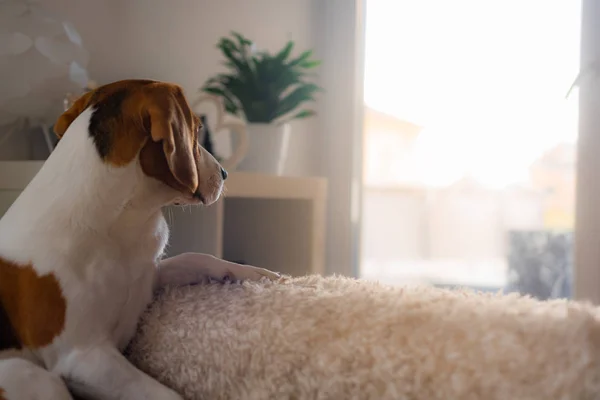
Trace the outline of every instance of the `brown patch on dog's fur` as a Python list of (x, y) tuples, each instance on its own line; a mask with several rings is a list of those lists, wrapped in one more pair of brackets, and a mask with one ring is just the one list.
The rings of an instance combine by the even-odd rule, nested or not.
[(10, 325), (0, 327), (2, 333), (0, 337), (7, 342), (0, 342), (0, 349), (19, 347), (38, 348), (46, 346), (63, 331), (65, 322), (66, 302), (57, 278), (52, 274), (39, 276), (31, 265), (19, 265), (0, 258), (0, 306), (6, 318)]
[(6, 400), (5, 396), (5, 392), (0, 386), (0, 400)]
[[(193, 114), (183, 94), (183, 90), (177, 85), (146, 80), (126, 80), (103, 86), (82, 96), (58, 119), (54, 130), (60, 139), (70, 125), (83, 111), (93, 105), (94, 110), (90, 119), (89, 132), (93, 139), (99, 154), (105, 162), (115, 166), (123, 166), (129, 164), (146, 144), (151, 142), (160, 144), (162, 158), (150, 160), (147, 154), (159, 155), (156, 151), (146, 152), (144, 173), (151, 170), (155, 173), (149, 175), (162, 180), (166, 184), (178, 190), (195, 192), (198, 185), (198, 178), (196, 164), (199, 155), (196, 131), (200, 128), (199, 118)], [(148, 166), (155, 161), (160, 166)], [(161, 170), (165, 165), (169, 172)], [(157, 146), (149, 145), (153, 150)]]
[(175, 179), (169, 168), (167, 161), (164, 154), (162, 144), (151, 141), (147, 141), (142, 148), (139, 155), (140, 164), (143, 172), (148, 176), (152, 177), (179, 191), (186, 191), (185, 187)]

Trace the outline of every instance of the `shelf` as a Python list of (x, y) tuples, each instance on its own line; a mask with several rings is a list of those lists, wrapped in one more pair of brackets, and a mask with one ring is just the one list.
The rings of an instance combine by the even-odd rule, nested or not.
[[(325, 178), (285, 177), (243, 172), (232, 172), (226, 182), (225, 197), (232, 198), (297, 199), (313, 199), (326, 197), (327, 184)], [(23, 190), (43, 165), (44, 161), (0, 161), (0, 190)]]
[[(169, 245), (166, 252), (170, 256), (189, 251), (207, 253), (233, 261), (248, 263), (292, 275), (301, 275), (311, 273), (324, 274), (325, 230), (325, 212), (327, 192), (327, 182), (324, 178), (285, 177), (243, 172), (232, 172), (226, 182), (224, 196), (210, 207), (165, 207), (164, 214), (171, 228)], [(43, 165), (43, 161), (0, 161), (0, 216), (6, 211)]]
[(325, 199), (327, 191), (327, 183), (324, 178), (284, 177), (242, 172), (233, 172), (226, 182), (226, 188), (225, 197), (229, 198), (233, 197), (238, 198), (289, 199)]

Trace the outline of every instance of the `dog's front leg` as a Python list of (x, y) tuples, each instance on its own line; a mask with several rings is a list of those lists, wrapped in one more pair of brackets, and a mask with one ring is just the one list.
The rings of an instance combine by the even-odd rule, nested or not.
[(138, 369), (132, 364), (114, 347), (108, 345), (74, 350), (60, 360), (54, 370), (61, 375), (69, 388), (74, 394), (86, 399), (107, 400), (184, 400), (177, 393), (158, 382)]
[(259, 280), (263, 278), (267, 278), (272, 280), (280, 278), (280, 274), (265, 269), (252, 266), (239, 264), (223, 260), (208, 254), (196, 253), (185, 253), (163, 260), (159, 263), (157, 277), (155, 286), (157, 289), (166, 286), (180, 286), (205, 282), (211, 279), (223, 282), (228, 281)]

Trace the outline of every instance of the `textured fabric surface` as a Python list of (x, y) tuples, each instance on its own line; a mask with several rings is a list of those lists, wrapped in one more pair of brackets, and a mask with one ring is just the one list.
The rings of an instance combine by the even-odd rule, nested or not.
[(168, 290), (160, 294), (142, 320), (138, 334), (130, 346), (128, 357), (140, 368), (190, 399), (320, 399), (501, 400), (600, 399), (600, 326), (597, 310), (589, 305), (562, 301), (542, 302), (513, 295), (488, 295), (423, 287), (397, 288), (345, 278), (312, 276), (271, 282), (202, 285)]

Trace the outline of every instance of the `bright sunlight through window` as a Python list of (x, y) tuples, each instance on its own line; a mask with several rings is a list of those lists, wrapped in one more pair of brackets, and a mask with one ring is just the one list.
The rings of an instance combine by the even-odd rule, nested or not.
[(568, 100), (564, 97), (578, 71), (580, 2), (575, 0), (368, 0), (367, 8), (365, 102), (367, 106), (424, 127), (415, 148), (415, 175), (413, 179), (433, 185), (447, 185), (467, 175), (487, 185), (497, 187), (527, 180), (527, 167), (545, 151), (560, 142), (574, 142), (576, 138), (577, 93), (573, 93)]
[(578, 92), (565, 97), (579, 70), (580, 0), (367, 0), (366, 17), (363, 220), (361, 273), (363, 277), (399, 283), (416, 282), (526, 292), (541, 298), (569, 296), (571, 277), (571, 248), (574, 219)]

